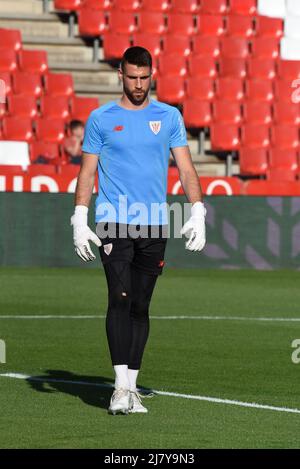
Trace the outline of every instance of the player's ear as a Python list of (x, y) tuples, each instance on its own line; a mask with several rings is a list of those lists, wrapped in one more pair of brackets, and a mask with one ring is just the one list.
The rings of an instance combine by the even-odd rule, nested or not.
[(120, 81), (123, 79), (123, 72), (121, 66), (118, 68), (118, 77)]

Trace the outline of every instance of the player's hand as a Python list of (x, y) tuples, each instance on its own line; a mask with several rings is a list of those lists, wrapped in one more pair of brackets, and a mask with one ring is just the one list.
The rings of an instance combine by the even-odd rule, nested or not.
[(75, 207), (74, 215), (71, 218), (71, 224), (73, 227), (73, 238), (75, 250), (76, 254), (84, 261), (92, 261), (97, 258), (93, 253), (90, 246), (89, 241), (95, 242), (96, 246), (100, 247), (102, 243), (98, 237), (87, 225), (88, 209), (86, 206), (81, 206), (79, 205)]
[(206, 241), (205, 220), (206, 210), (202, 202), (197, 202), (192, 205), (191, 212), (191, 216), (189, 220), (185, 223), (180, 232), (180, 234), (184, 235), (189, 238), (185, 245), (186, 249), (193, 251), (200, 251), (204, 248)]

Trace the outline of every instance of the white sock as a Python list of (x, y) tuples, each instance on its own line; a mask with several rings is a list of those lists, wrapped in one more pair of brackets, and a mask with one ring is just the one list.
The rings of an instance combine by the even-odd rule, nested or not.
[(123, 388), (124, 389), (129, 389), (130, 387), (129, 379), (128, 374), (128, 365), (116, 365), (114, 366), (115, 374), (115, 389)]
[(128, 374), (130, 386), (130, 391), (135, 392), (136, 392), (137, 388), (136, 387), (137, 375), (138, 377), (139, 370), (128, 369)]

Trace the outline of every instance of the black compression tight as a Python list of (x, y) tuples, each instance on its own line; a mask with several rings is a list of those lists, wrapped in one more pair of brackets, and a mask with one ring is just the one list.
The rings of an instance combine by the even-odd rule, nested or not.
[(106, 329), (111, 358), (113, 365), (127, 364), (129, 369), (140, 369), (143, 354), (149, 333), (149, 306), (157, 278), (157, 275), (146, 274), (133, 268), (129, 262), (118, 262), (114, 261), (104, 265), (105, 272), (108, 286), (108, 307), (106, 321)]

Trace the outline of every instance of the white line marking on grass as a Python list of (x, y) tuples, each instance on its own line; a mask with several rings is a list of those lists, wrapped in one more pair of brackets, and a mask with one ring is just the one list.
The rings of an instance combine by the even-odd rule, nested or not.
[[(300, 322), (300, 317), (292, 318), (260, 317), (252, 317), (218, 316), (190, 316), (186, 315), (174, 316), (155, 316), (151, 315), (149, 319), (160, 320), (200, 320), (227, 321), (225, 320), (234, 321), (240, 321), (277, 322)], [(104, 315), (0, 315), (0, 319), (32, 319), (30, 320), (38, 319), (36, 320), (43, 319), (83, 319), (104, 319), (107, 317)]]
[[(280, 412), (292, 413), (296, 414), (300, 414), (300, 409), (294, 408), (283, 407), (268, 405), (253, 403), (246, 402), (235, 400), (217, 398), (213, 397), (201, 396), (162, 391), (154, 390), (150, 390), (158, 395), (203, 401), (236, 406), (275, 411)], [(55, 382), (73, 385), (77, 385), (92, 386), (106, 388), (113, 388), (113, 385), (101, 383), (96, 383), (81, 381), (75, 381), (58, 379), (50, 378), (43, 378), (17, 373), (2, 373), (0, 377), (12, 378), (17, 379), (32, 381), (37, 381), (47, 383)]]

